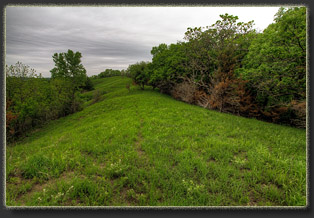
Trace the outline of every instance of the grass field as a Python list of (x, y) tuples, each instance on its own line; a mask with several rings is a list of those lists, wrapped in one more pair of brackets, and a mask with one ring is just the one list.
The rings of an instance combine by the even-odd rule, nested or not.
[[(28, 137), (13, 145), (6, 145), (6, 206), (15, 206), (161, 206), (306, 206), (306, 130), (287, 127), (208, 110), (181, 102), (147, 88), (143, 91), (132, 85), (130, 93), (124, 85), (131, 80), (120, 76), (95, 80), (96, 90), (83, 94), (86, 100), (84, 110), (51, 122), (41, 129), (36, 130)], [(99, 101), (95, 103), (92, 98), (98, 94)]]

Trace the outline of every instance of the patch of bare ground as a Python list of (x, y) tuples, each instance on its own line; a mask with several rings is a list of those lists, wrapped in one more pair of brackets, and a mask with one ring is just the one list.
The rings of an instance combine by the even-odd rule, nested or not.
[(104, 162), (100, 163), (97, 163), (97, 167), (98, 166), (100, 170), (102, 170), (106, 168), (106, 163)]
[(172, 169), (176, 168), (178, 166), (179, 162), (176, 160), (174, 160), (172, 165)]
[(137, 141), (135, 142), (136, 150), (139, 156), (142, 157), (144, 153), (144, 151), (141, 146), (141, 143), (143, 139), (141, 132), (139, 132), (138, 135)]
[(279, 192), (282, 192), (282, 185), (281, 185), (274, 183), (270, 183), (266, 184), (264, 183), (261, 185), (263, 189), (266, 189), (275, 190)]
[(146, 159), (146, 155), (144, 150), (143, 149), (141, 143), (142, 145), (143, 137), (141, 131), (141, 130), (143, 126), (143, 119), (141, 119), (140, 122), (140, 128), (139, 130), (137, 139), (135, 143), (135, 147), (139, 157), (144, 158)]
[(217, 161), (215, 158), (211, 157), (211, 158), (207, 160), (207, 163), (216, 163)]
[(252, 190), (251, 192), (250, 190), (249, 195), (249, 201), (247, 205), (250, 206), (257, 206), (258, 201), (257, 200), (255, 195)]
[(125, 202), (126, 206), (136, 205), (134, 204), (136, 203), (131, 200), (133, 199), (134, 201), (134, 199), (128, 196), (128, 190), (131, 190), (127, 187), (123, 187), (120, 193), (121, 199)]
[(244, 178), (244, 174), (245, 174), (252, 171), (250, 168), (245, 167), (241, 167), (240, 169), (241, 177)]
[(65, 206), (76, 206), (80, 205), (81, 201), (78, 199), (67, 199), (69, 200), (65, 202), (64, 205)]
[(233, 139), (238, 137), (238, 134), (230, 134), (232, 135), (227, 135), (227, 138), (232, 138)]
[(101, 162), (96, 159), (94, 159), (93, 164), (94, 167), (95, 165), (98, 169), (96, 173), (95, 174), (96, 177), (103, 177), (104, 173), (105, 168), (106, 170), (107, 164), (105, 161), (101, 161)]
[(238, 157), (243, 159), (247, 161), (248, 160), (247, 157), (248, 159), (247, 152), (246, 151), (240, 150), (239, 151), (234, 153), (234, 157)]

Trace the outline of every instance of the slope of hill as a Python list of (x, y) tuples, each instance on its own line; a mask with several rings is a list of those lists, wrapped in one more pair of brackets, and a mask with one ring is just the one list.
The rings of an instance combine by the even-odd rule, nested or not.
[[(28, 137), (13, 145), (6, 145), (6, 206), (13, 206), (139, 206), (143, 205), (158, 206), (244, 206), (250, 205), (276, 206), (306, 206), (306, 130), (282, 126), (204, 109), (200, 107), (177, 101), (148, 88), (143, 91), (134, 86), (128, 91), (125, 86), (131, 79), (120, 77), (113, 77), (95, 80), (96, 90), (84, 94), (87, 100), (85, 110), (51, 122), (43, 128), (34, 132)], [(99, 93), (98, 103), (91, 98)]]

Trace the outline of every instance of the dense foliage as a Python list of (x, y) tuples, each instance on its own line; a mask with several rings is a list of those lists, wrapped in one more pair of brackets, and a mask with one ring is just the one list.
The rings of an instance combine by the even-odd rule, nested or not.
[(260, 34), (253, 40), (248, 53), (243, 62), (243, 67), (239, 71), (242, 77), (248, 80), (251, 88), (256, 94), (256, 101), (260, 107), (266, 111), (271, 117), (275, 118), (277, 110), (281, 108), (286, 115), (292, 114), (286, 118), (293, 118), (285, 122), (290, 122), (296, 119), (299, 114), (303, 117), (303, 125), (305, 125), (305, 112), (306, 90), (306, 8), (302, 7), (300, 8), (293, 8), (287, 9), (281, 8), (275, 16), (275, 23), (271, 24), (262, 34)]
[(137, 63), (129, 66), (127, 70), (130, 74), (131, 77), (136, 84), (140, 85), (141, 89), (143, 90), (145, 85), (149, 84), (148, 83), (149, 77), (150, 63), (146, 62), (142, 61), (144, 62)]
[(51, 78), (42, 78), (41, 75), (37, 75), (35, 70), (20, 62), (10, 66), (6, 66), (6, 126), (7, 140), (12, 141), (17, 137), (25, 134), (32, 128), (44, 123), (49, 120), (55, 119), (75, 112), (81, 109), (81, 100), (78, 95), (82, 89), (90, 90), (94, 88), (90, 80), (86, 75), (86, 71), (80, 62), (81, 54), (78, 52), (75, 53), (69, 49), (68, 53), (55, 54), (53, 57), (56, 66), (51, 71)]
[(86, 70), (82, 64), (81, 63), (81, 58), (82, 56), (80, 52), (75, 52), (75, 53), (71, 50), (69, 49), (67, 53), (55, 53), (53, 56), (53, 60), (55, 63), (55, 67), (50, 71), (51, 73), (51, 78), (53, 79), (58, 78), (62, 78), (69, 81), (72, 85), (74, 91), (78, 90), (81, 87), (85, 85), (87, 79)]
[(300, 100), (305, 99), (306, 77), (306, 12), (305, 8), (296, 8), (286, 10), (282, 8), (276, 15), (275, 19), (276, 23), (272, 24), (261, 34), (253, 40), (248, 53), (244, 61), (244, 65), (240, 72), (245, 79), (248, 79), (257, 90), (258, 100), (262, 106), (270, 106), (281, 102), (285, 103), (295, 99)]
[(120, 70), (106, 69), (106, 70), (102, 72), (99, 74), (98, 73), (98, 78), (102, 78), (116, 76), (120, 76), (121, 74)]
[(119, 70), (107, 69), (97, 75), (94, 75), (90, 77), (93, 79), (97, 79), (110, 77), (119, 76), (125, 76), (129, 77), (130, 76), (127, 72), (126, 70)]
[(132, 74), (133, 81), (142, 86), (149, 85), (159, 88), (161, 92), (169, 94), (178, 99), (208, 108), (249, 117), (253, 117), (274, 122), (305, 127), (306, 115), (305, 109), (306, 103), (306, 7), (293, 7), (288, 9), (282, 7), (275, 16), (274, 23), (270, 25), (261, 33), (257, 33), (253, 28), (254, 22), (238, 22), (239, 17), (226, 14), (220, 16), (220, 20), (210, 26), (202, 27), (188, 28), (184, 36), (185, 41), (170, 45), (162, 44), (152, 48), (151, 52), (153, 56), (151, 64), (138, 63), (129, 67), (128, 72)]

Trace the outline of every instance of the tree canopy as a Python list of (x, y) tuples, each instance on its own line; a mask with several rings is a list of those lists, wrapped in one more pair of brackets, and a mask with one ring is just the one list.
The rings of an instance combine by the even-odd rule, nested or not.
[(51, 77), (52, 79), (57, 78), (63, 78), (70, 79), (76, 89), (85, 84), (87, 78), (86, 71), (86, 70), (82, 64), (81, 61), (82, 56), (80, 52), (75, 52), (75, 54), (72, 50), (68, 49), (67, 53), (55, 53), (53, 56), (53, 60), (55, 63), (55, 67), (50, 71), (51, 73)]
[(243, 67), (239, 71), (242, 77), (250, 81), (252, 87), (256, 88), (258, 101), (263, 106), (272, 106), (281, 103), (289, 102), (294, 99), (299, 100), (305, 99), (306, 95), (306, 7), (295, 7), (290, 9), (281, 8), (275, 16), (275, 23), (270, 25), (260, 34), (253, 40), (249, 48), (249, 51), (243, 62)]
[(266, 120), (274, 122), (284, 122), (290, 124), (301, 118), (300, 127), (305, 125), (306, 72), (306, 7), (293, 7), (289, 8), (280, 8), (274, 19), (274, 23), (270, 24), (262, 33), (258, 33), (253, 27), (255, 21), (239, 22), (239, 17), (227, 14), (220, 15), (220, 19), (214, 23), (205, 27), (189, 27), (185, 33), (184, 41), (180, 41), (175, 44), (168, 45), (163, 43), (151, 49), (152, 62), (148, 64), (131, 65), (129, 69), (133, 72), (133, 80), (142, 86), (151, 85), (158, 88), (161, 92), (169, 94), (179, 99), (213, 109)]

